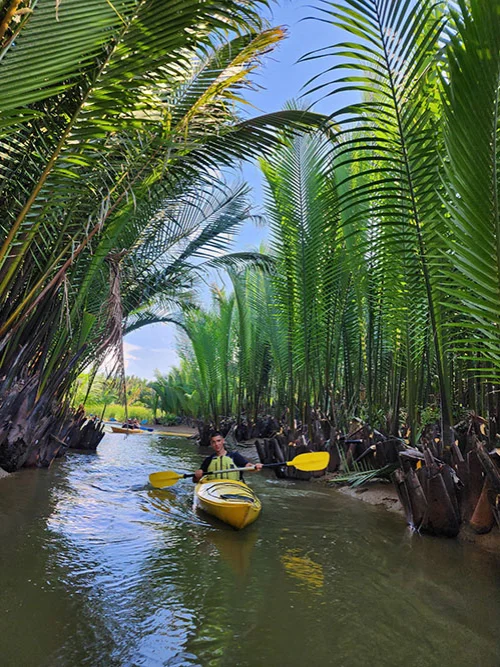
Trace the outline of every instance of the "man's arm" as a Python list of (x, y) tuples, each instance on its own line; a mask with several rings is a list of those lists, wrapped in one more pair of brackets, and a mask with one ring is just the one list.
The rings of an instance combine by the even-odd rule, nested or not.
[(212, 458), (213, 457), (209, 456), (204, 459), (201, 465), (200, 469), (196, 470), (194, 474), (193, 480), (194, 482), (198, 482), (201, 478), (202, 476), (206, 474), (207, 470)]

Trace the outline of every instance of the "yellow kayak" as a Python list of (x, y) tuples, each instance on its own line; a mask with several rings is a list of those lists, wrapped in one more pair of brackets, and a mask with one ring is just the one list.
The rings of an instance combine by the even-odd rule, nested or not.
[(146, 435), (151, 433), (142, 429), (128, 428), (121, 427), (111, 426), (112, 432), (115, 433), (137, 434)]
[(201, 480), (196, 486), (194, 491), (195, 505), (209, 514), (230, 525), (236, 529), (242, 529), (256, 520), (261, 512), (261, 502), (252, 490), (244, 482), (233, 480)]

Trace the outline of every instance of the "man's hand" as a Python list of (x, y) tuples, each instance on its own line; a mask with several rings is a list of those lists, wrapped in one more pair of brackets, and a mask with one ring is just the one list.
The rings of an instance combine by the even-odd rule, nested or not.
[(205, 473), (204, 472), (202, 469), (199, 469), (195, 471), (193, 479), (194, 482), (198, 482)]
[(254, 471), (259, 471), (262, 469), (263, 465), (262, 463), (252, 464), (254, 463), (247, 463), (245, 467), (251, 468)]

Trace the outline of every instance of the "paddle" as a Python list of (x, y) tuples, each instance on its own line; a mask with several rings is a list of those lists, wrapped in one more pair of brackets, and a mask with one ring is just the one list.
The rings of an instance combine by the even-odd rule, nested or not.
[[(286, 466), (292, 466), (301, 471), (309, 472), (321, 470), (325, 469), (328, 465), (330, 456), (328, 452), (313, 452), (300, 454), (290, 461), (263, 465), (264, 468), (268, 468)], [(156, 488), (163, 488), (171, 486), (175, 484), (181, 479), (194, 478), (194, 473), (190, 473), (180, 474), (173, 471), (166, 471), (162, 472), (152, 473), (149, 477), (150, 484)], [(210, 475), (223, 474), (228, 472), (245, 471), (250, 471), (255, 470), (255, 467), (244, 467), (242, 468), (233, 468), (226, 470), (211, 472)]]

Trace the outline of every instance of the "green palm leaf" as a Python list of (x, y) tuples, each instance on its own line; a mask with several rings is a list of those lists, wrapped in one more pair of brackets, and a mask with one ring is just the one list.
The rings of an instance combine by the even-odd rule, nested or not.
[(500, 182), (498, 176), (500, 153), (498, 149), (499, 117), (498, 113), (500, 65), (500, 3), (496, 0), (486, 3), (474, 1), (468, 3), (458, 2), (461, 14), (455, 14), (456, 34), (451, 36), (446, 51), (450, 74), (444, 82), (444, 108), (446, 153), (447, 211), (449, 215), (446, 224), (452, 233), (447, 243), (454, 271), (449, 271), (446, 289), (465, 319), (465, 335), (455, 342), (457, 351), (482, 362), (482, 375), (497, 382), (500, 377), (500, 212), (498, 198)]
[[(333, 116), (344, 124), (335, 153), (336, 167), (347, 167), (350, 172), (339, 186), (342, 192), (341, 202), (344, 224), (368, 230), (372, 269), (387, 294), (382, 302), (389, 311), (384, 317), (387, 321), (398, 319), (405, 332), (399, 345), (404, 344), (406, 360), (406, 382), (411, 414), (415, 420), (416, 391), (429, 321), (432, 329), (444, 422), (449, 426), (452, 420), (445, 340), (438, 287), (443, 275), (437, 256), (436, 230), (442, 208), (438, 185), (440, 181), (439, 140), (436, 109), (439, 105), (437, 57), (444, 18), (439, 6), (427, 0), (399, 3), (386, 0), (348, 0), (343, 4), (332, 2), (324, 5), (325, 20), (353, 35), (356, 41), (339, 44), (323, 53), (310, 53), (309, 58), (337, 57), (336, 63), (326, 72), (337, 77), (332, 80), (311, 81), (309, 91), (326, 95), (353, 90), (364, 97), (361, 101), (338, 110)], [(361, 75), (342, 75), (345, 68), (353, 69)], [(369, 352), (370, 364), (375, 361), (372, 348)], [(393, 339), (394, 353), (398, 349)]]

